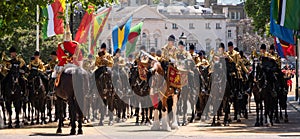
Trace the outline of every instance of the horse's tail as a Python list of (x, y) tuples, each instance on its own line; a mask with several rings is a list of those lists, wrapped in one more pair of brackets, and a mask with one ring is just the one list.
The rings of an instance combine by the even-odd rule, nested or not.
[(79, 68), (77, 68), (75, 74), (73, 74), (72, 79), (74, 92), (75, 98), (79, 107), (78, 109), (80, 109), (79, 112), (85, 113), (86, 109), (84, 101), (85, 101), (85, 96), (88, 92), (89, 91), (88, 87), (89, 79), (88, 75), (83, 69)]

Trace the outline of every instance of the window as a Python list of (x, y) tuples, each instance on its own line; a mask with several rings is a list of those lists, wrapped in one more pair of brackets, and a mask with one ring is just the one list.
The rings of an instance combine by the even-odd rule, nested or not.
[(172, 24), (172, 29), (178, 29), (177, 24), (175, 23)]
[(231, 19), (235, 19), (235, 12), (231, 12)]
[(189, 23), (189, 29), (195, 29), (194, 25), (192, 24), (194, 23)]
[(232, 31), (230, 30), (228, 30), (228, 38), (231, 38), (232, 36)]
[(111, 26), (112, 25), (108, 24), (108, 30), (112, 29), (111, 28)]
[(210, 41), (206, 42), (206, 52), (209, 52), (211, 50)]
[(240, 12), (237, 12), (237, 20), (240, 20)]
[(220, 23), (216, 23), (216, 29), (222, 29)]
[(206, 23), (205, 26), (206, 29), (210, 29), (210, 23)]

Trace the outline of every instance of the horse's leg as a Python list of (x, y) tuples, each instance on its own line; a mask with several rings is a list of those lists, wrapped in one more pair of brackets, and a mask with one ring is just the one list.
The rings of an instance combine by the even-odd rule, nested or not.
[(70, 135), (75, 135), (76, 133), (76, 129), (75, 131), (76, 127), (76, 122), (75, 124), (76, 117), (76, 113), (75, 102), (73, 101), (76, 101), (72, 98), (69, 98), (69, 115), (70, 119), (71, 127)]
[(106, 107), (105, 103), (106, 99), (102, 98), (102, 100), (99, 100), (99, 104), (100, 116), (100, 120), (98, 125), (101, 126), (105, 125), (104, 124), (103, 122), (106, 112), (105, 111)]
[(138, 105), (135, 109), (136, 119), (136, 123), (134, 124), (139, 125), (139, 111), (140, 109)]
[(172, 108), (173, 117), (171, 118), (173, 118), (171, 126), (172, 129), (178, 129), (179, 127), (178, 128), (177, 115), (178, 117), (176, 110), (177, 112), (177, 107), (176, 109), (177, 105), (178, 98), (177, 94), (174, 94), (172, 97), (173, 101)]
[(12, 128), (12, 109), (11, 104), (12, 106), (12, 101), (10, 100), (6, 100), (8, 101), (5, 101), (6, 108), (9, 116), (8, 121), (8, 128)]
[(158, 131), (156, 130), (160, 130), (159, 114), (159, 110), (158, 109), (154, 109), (154, 115), (153, 120), (154, 118), (153, 124), (151, 128), (151, 130)]
[(282, 106), (280, 106), (279, 109), (280, 109), (279, 112), (280, 120), (284, 119), (283, 118), (282, 111)]
[(76, 104), (77, 108), (76, 112), (77, 110), (78, 116), (78, 135), (83, 134), (82, 126), (84, 115), (83, 117), (83, 112), (81, 110), (77, 102)]
[(250, 91), (248, 98), (248, 110), (250, 114), (251, 112), (251, 101), (252, 93)]
[(169, 125), (169, 121), (168, 112), (167, 110), (163, 111), (165, 110), (162, 110), (162, 117), (161, 122), (162, 120), (162, 130), (167, 131), (171, 131), (171, 129)]
[(284, 122), (287, 123), (288, 123), (288, 116), (287, 111), (287, 107), (285, 107), (284, 111), (285, 109), (285, 117)]
[(15, 121), (16, 125), (15, 127), (18, 128), (20, 128), (20, 120), (19, 116), (21, 109), (21, 101), (22, 100), (18, 99), (13, 102), (15, 107), (16, 119), (16, 123)]
[(57, 98), (56, 102), (55, 106), (56, 105), (55, 111), (56, 115), (56, 117), (58, 120), (58, 127), (56, 133), (59, 134), (57, 133), (62, 133), (62, 129), (61, 129), (63, 125), (63, 107), (62, 107), (64, 102), (63, 101), (62, 99), (58, 98)]
[(260, 109), (260, 103), (256, 101), (255, 100), (256, 106), (256, 121), (255, 125), (256, 127), (260, 126), (259, 119), (259, 115), (260, 117), (259, 113)]
[(278, 113), (278, 100), (279, 99), (275, 98), (276, 100), (274, 106), (274, 113), (275, 123), (280, 123)]
[(229, 101), (228, 98), (225, 98), (224, 103), (224, 113), (225, 111), (224, 120), (224, 126), (229, 126), (229, 119), (230, 109), (230, 105), (228, 101)]
[[(188, 95), (187, 93), (189, 92), (185, 91), (183, 93), (183, 91), (177, 96), (179, 97), (179, 101), (182, 102), (182, 105), (178, 106), (179, 107), (183, 106), (182, 107), (182, 111), (183, 117), (182, 126), (188, 125), (187, 124), (187, 107)], [(191, 106), (192, 110), (194, 109), (192, 103), (192, 101), (190, 101)]]
[(110, 96), (108, 96), (108, 108), (109, 112), (108, 110), (109, 118), (109, 124), (107, 125), (112, 126), (113, 124), (113, 117), (114, 105), (113, 107), (114, 100), (114, 96), (112, 95)]
[(154, 109), (152, 105), (149, 109), (149, 118), (150, 122), (149, 120), (150, 124), (152, 124), (153, 116), (153, 109)]
[(215, 118), (215, 114), (213, 117), (213, 120), (211, 126), (216, 126), (215, 120), (216, 122)]
[(263, 109), (264, 107), (261, 99), (259, 103), (260, 117), (260, 126), (263, 126), (263, 115), (264, 117)]
[(5, 102), (3, 101), (1, 104), (3, 116), (4, 125), (8, 124), (6, 122), (6, 113), (5, 110), (6, 112), (5, 108), (6, 109), (4, 105)]

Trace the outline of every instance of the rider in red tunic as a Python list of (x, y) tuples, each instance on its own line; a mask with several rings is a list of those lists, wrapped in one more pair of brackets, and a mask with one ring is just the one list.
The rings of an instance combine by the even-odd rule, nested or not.
[[(78, 45), (79, 46), (78, 42), (74, 41), (72, 41), (72, 35), (70, 31), (69, 25), (67, 23), (65, 35), (64, 42), (62, 42), (58, 44), (57, 55), (59, 61), (58, 66), (63, 66), (68, 63), (71, 63), (76, 65), (79, 66), (78, 60), (79, 61), (81, 61), (82, 57), (80, 52), (79, 54), (79, 50), (76, 51)], [(78, 54), (74, 54), (78, 52)], [(77, 57), (79, 58), (76, 58)], [(77, 59), (74, 59), (75, 58)]]

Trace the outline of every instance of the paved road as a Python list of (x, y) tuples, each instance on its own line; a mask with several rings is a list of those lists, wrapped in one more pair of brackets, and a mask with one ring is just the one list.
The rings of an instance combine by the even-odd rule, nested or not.
[(144, 125), (142, 126), (135, 126), (134, 119), (130, 119), (123, 123), (116, 123), (112, 126), (107, 126), (100, 127), (92, 124), (88, 124), (83, 127), (84, 135), (74, 136), (70, 136), (68, 135), (70, 128), (67, 127), (63, 128), (63, 134), (55, 135), (57, 123), (53, 123), (45, 125), (39, 125), (22, 127), (21, 129), (0, 129), (0, 137), (6, 139), (13, 138), (11, 139), (20, 138), (90, 138), (140, 138), (138, 139), (145, 138), (201, 138), (258, 138), (300, 138), (300, 113), (293, 108), (292, 106), (288, 105), (289, 123), (284, 123), (276, 124), (272, 127), (254, 127), (255, 119), (254, 108), (254, 103), (251, 102), (252, 112), (249, 116), (249, 120), (243, 119), (241, 123), (233, 123), (228, 127), (211, 127), (209, 122), (198, 122), (189, 124), (188, 126), (180, 127), (179, 130), (172, 130), (172, 132), (158, 131), (151, 131), (149, 126)]

